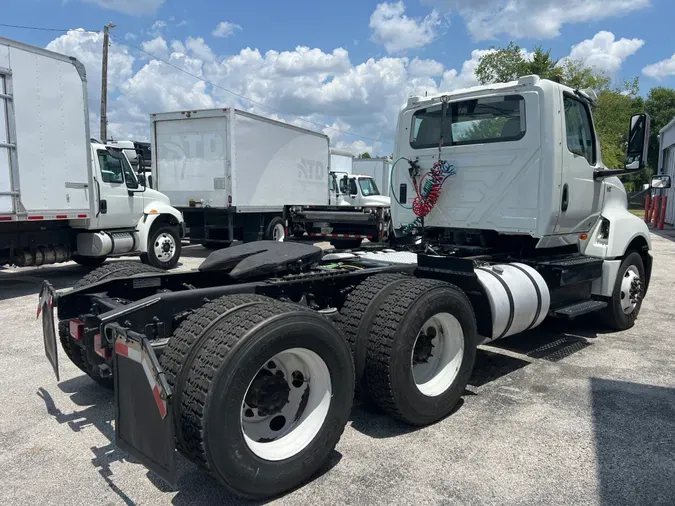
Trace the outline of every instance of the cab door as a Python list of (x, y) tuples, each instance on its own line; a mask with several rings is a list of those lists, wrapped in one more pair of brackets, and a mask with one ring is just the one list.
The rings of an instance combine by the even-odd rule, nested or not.
[(593, 176), (594, 170), (602, 168), (600, 153), (589, 104), (570, 93), (564, 93), (562, 99), (563, 103), (562, 126), (563, 137), (562, 154), (562, 179), (560, 199), (560, 213), (554, 234), (580, 233), (589, 231), (597, 219), (602, 208), (602, 184), (600, 180), (594, 180)]
[(142, 215), (144, 207), (143, 193), (139, 191), (139, 184), (125, 155), (119, 150), (106, 149), (101, 147), (93, 150), (93, 166), (97, 169), (99, 182), (97, 190), (99, 194), (98, 209), (98, 227), (103, 229), (122, 228), (133, 228)]

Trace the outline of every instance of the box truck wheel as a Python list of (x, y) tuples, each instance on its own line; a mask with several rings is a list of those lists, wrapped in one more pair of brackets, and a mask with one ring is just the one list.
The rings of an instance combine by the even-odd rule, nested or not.
[(620, 266), (616, 278), (612, 297), (608, 300), (609, 304), (605, 311), (605, 322), (611, 328), (617, 330), (625, 330), (633, 327), (641, 308), (642, 300), (644, 296), (644, 286), (645, 274), (643, 260), (638, 252), (633, 251), (627, 254)]
[(446, 282), (427, 279), (412, 279), (399, 284), (382, 303), (373, 323), (367, 349), (365, 369), (369, 395), (380, 408), (397, 418), (414, 425), (425, 425), (438, 421), (450, 413), (458, 403), (468, 382), (474, 365), (478, 339), (475, 317), (470, 301), (460, 289)]
[(182, 245), (179, 232), (177, 227), (166, 224), (161, 224), (151, 231), (148, 241), (147, 253), (141, 254), (141, 261), (152, 266), (166, 270), (175, 267), (181, 255)]
[(344, 337), (332, 322), (318, 313), (300, 309), (291, 304), (263, 303), (239, 311), (218, 321), (211, 329), (186, 378), (182, 394), (181, 417), (184, 436), (196, 453), (192, 460), (206, 469), (219, 483), (240, 495), (253, 498), (274, 496), (295, 488), (310, 478), (322, 467), (341, 437), (352, 406), (354, 382), (352, 358)]
[(363, 281), (352, 290), (347, 297), (345, 303), (341, 309), (337, 324), (344, 334), (351, 349), (355, 366), (356, 393), (361, 397), (367, 397), (367, 387), (364, 374), (366, 355), (366, 351), (368, 340), (376, 314), (383, 302), (394, 289), (402, 283), (411, 280), (409, 276), (396, 273), (386, 273), (372, 276)]
[(77, 255), (72, 255), (72, 260), (80, 265), (90, 267), (97, 267), (104, 263), (107, 258), (106, 256), (100, 257), (89, 257)]
[(282, 242), (285, 240), (285, 224), (284, 220), (280, 217), (274, 217), (268, 225), (265, 235), (265, 240), (272, 240)]

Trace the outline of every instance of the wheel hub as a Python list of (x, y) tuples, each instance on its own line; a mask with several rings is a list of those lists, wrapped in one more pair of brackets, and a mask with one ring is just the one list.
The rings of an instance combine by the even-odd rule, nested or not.
[(413, 365), (423, 364), (428, 362), (432, 355), (434, 346), (432, 342), (437, 334), (435, 327), (430, 327), (422, 331), (417, 339), (413, 353)]
[(266, 416), (279, 413), (289, 401), (290, 388), (281, 371), (275, 374), (266, 369), (260, 370), (247, 393), (245, 400), (246, 405), (258, 410), (258, 416)]
[(642, 300), (644, 292), (644, 284), (640, 277), (639, 273), (635, 267), (631, 265), (625, 272), (621, 282), (620, 303), (624, 313), (627, 314), (631, 314)]

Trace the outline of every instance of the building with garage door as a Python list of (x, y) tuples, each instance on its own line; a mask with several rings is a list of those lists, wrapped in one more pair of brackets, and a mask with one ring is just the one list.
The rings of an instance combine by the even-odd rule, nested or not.
[[(659, 173), (665, 174), (669, 174), (675, 183), (675, 117), (670, 123), (660, 130), (659, 135)], [(667, 190), (659, 190), (668, 196), (666, 213), (664, 222), (673, 225), (675, 224), (675, 187)]]

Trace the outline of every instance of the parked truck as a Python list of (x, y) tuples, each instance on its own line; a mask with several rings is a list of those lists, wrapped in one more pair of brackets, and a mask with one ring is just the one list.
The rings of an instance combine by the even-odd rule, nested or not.
[(187, 227), (190, 241), (209, 247), (226, 247), (235, 242), (248, 242), (263, 239), (283, 241), (288, 234), (299, 236), (325, 237), (339, 246), (358, 246), (365, 237), (376, 241), (385, 240), (389, 231), (390, 208), (376, 195), (361, 195), (356, 204), (348, 204), (337, 189), (330, 165), (331, 156), (328, 136), (234, 109), (214, 109), (151, 114), (151, 129), (153, 175), (157, 189), (169, 197), (173, 205), (182, 211)]
[(355, 158), (353, 164), (353, 169), (355, 173), (371, 177), (375, 183), (382, 195), (390, 197), (390, 188), (391, 160), (387, 157), (380, 157), (378, 158)]
[(152, 181), (151, 146), (149, 142), (133, 140), (123, 140), (107, 139), (106, 144), (110, 146), (122, 149), (127, 156), (129, 162), (138, 175), (142, 175), (146, 182), (147, 187), (152, 188), (153, 186)]
[[(591, 313), (613, 330), (633, 327), (650, 284), (652, 263), (650, 235), (644, 221), (627, 211), (626, 192), (617, 175), (639, 171), (646, 162), (650, 127), (647, 114), (631, 118), (625, 169), (611, 170), (604, 165), (592, 116), (595, 94), (529, 75), (514, 82), (410, 99), (399, 115), (395, 144), (395, 186), (400, 204), (394, 206), (397, 245), (377, 250), (326, 252), (305, 243), (260, 241), (214, 252), (192, 272), (91, 277), (82, 286), (58, 296), (46, 281), (40, 296), (46, 354), (58, 375), (54, 306), (58, 311), (58, 329), (66, 346), (84, 346), (96, 366), (114, 376), (117, 445), (170, 482), (174, 480), (176, 449), (233, 492), (250, 498), (273, 496), (295, 488), (318, 472), (336, 445), (349, 418), (355, 388), (385, 413), (414, 426), (432, 424), (454, 411), (474, 369), (477, 346), (538, 327), (547, 317), (568, 319)], [(670, 187), (669, 176), (659, 176), (654, 186)]]
[(146, 188), (144, 178), (137, 177), (123, 151), (90, 138), (85, 68), (77, 59), (0, 37), (0, 265), (36, 266), (72, 260), (87, 266), (99, 265), (111, 256), (140, 255), (143, 261), (153, 266), (165, 269), (175, 266), (181, 254), (182, 216), (161, 193)]

